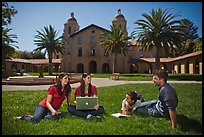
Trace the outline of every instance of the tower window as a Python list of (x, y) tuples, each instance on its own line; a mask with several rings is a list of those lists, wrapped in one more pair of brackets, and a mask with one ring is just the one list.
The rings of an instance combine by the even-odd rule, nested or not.
[(72, 44), (71, 43), (71, 39), (72, 38), (68, 37), (68, 45)]
[(82, 56), (82, 48), (78, 48), (78, 56)]
[(91, 36), (91, 42), (92, 44), (95, 43), (95, 36)]
[(67, 50), (67, 54), (70, 55), (71, 53), (71, 49), (69, 47)]
[(94, 48), (92, 49), (91, 50), (91, 56), (95, 56), (96, 52), (96, 49)]
[(82, 37), (80, 37), (82, 36), (78, 37), (78, 44), (82, 44)]
[(133, 46), (130, 46), (129, 49), (131, 52), (133, 50)]
[(71, 27), (69, 27), (68, 30), (68, 34), (71, 34)]

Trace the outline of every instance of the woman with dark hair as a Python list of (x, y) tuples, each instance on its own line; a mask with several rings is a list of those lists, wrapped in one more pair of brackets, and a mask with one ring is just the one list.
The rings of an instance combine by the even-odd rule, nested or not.
[(60, 108), (65, 98), (67, 98), (67, 102), (69, 106), (71, 103), (71, 91), (70, 80), (70, 76), (66, 73), (61, 72), (58, 78), (55, 85), (51, 85), (48, 90), (48, 94), (47, 98), (43, 99), (38, 105), (33, 116), (31, 115), (27, 115), (16, 117), (14, 118), (17, 119), (26, 120), (30, 122), (38, 122), (42, 119), (58, 119), (60, 116), (61, 112), (59, 112), (59, 108)]
[[(82, 79), (80, 85), (76, 87), (74, 99), (74, 103), (76, 104), (76, 97), (86, 97), (84, 96), (91, 97), (97, 97), (97, 89), (95, 85), (91, 84), (91, 75), (89, 74), (84, 74), (86, 73), (82, 74)], [(76, 116), (83, 117), (88, 119), (94, 117), (92, 116), (96, 116), (96, 118), (100, 118), (100, 114), (104, 113), (104, 109), (103, 106), (102, 106), (98, 104), (99, 105), (96, 105), (94, 110), (77, 110), (75, 105), (69, 105), (68, 107), (68, 111), (72, 114)]]

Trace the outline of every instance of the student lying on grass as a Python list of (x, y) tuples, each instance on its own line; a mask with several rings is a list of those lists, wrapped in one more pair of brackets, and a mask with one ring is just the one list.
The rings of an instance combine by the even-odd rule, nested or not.
[(122, 106), (121, 110), (123, 115), (129, 115), (136, 110), (136, 108), (140, 106), (141, 102), (143, 101), (142, 97), (138, 92), (134, 91), (131, 91), (126, 94), (126, 98), (122, 101)]
[(67, 98), (67, 102), (70, 106), (71, 102), (71, 95), (70, 76), (66, 73), (60, 73), (56, 84), (49, 87), (48, 94), (47, 98), (44, 99), (40, 102), (35, 110), (35, 111), (34, 115), (27, 115), (16, 117), (13, 119), (18, 119), (25, 120), (31, 122), (38, 122), (42, 119), (57, 119), (59, 118), (61, 113), (58, 111), (62, 104), (65, 99), (66, 98)]

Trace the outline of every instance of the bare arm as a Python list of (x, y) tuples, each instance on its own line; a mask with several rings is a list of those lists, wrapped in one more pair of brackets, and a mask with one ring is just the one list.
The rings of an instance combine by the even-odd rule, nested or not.
[(169, 110), (170, 120), (171, 118), (172, 129), (176, 128), (176, 111), (173, 111)]
[(125, 102), (125, 107), (122, 111), (122, 114), (127, 115), (129, 114), (128, 110), (129, 106), (129, 104), (126, 100)]
[(71, 93), (69, 93), (67, 99), (68, 106), (69, 105), (71, 105)]
[(57, 111), (53, 108), (51, 104), (53, 97), (52, 95), (48, 95), (46, 103), (47, 108), (51, 111), (52, 115), (56, 115), (57, 113)]

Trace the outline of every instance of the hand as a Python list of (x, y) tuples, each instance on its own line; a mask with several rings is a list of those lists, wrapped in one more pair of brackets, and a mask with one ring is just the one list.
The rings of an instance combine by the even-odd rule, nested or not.
[(93, 107), (95, 108), (93, 109), (98, 110), (99, 109), (99, 105), (97, 105)]
[(129, 106), (129, 104), (126, 100), (125, 102), (125, 105), (128, 106)]
[(61, 112), (54, 110), (56, 111), (52, 112), (52, 115), (56, 115), (61, 114)]
[(57, 115), (62, 113), (58, 111), (56, 113)]

